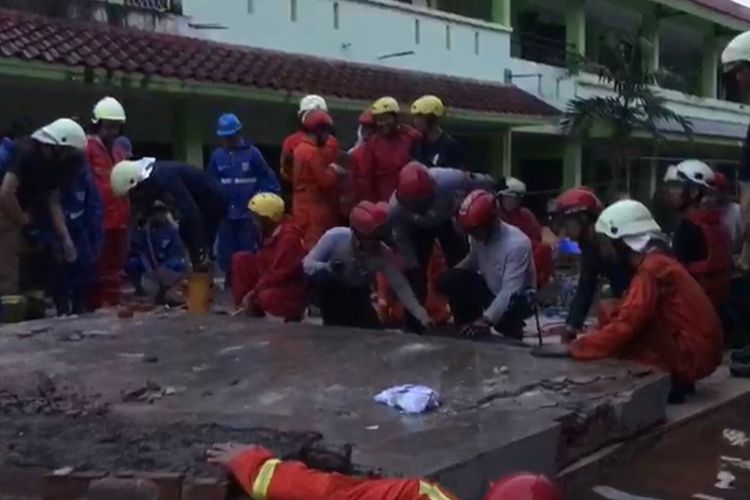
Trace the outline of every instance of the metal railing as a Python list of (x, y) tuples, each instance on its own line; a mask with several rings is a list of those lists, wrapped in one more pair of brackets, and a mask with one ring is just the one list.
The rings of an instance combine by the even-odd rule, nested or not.
[(566, 42), (560, 40), (538, 35), (530, 32), (514, 32), (511, 42), (512, 56), (522, 59), (559, 67), (566, 67), (567, 63), (568, 47)]
[[(153, 10), (161, 12), (180, 13), (181, 9), (181, 2), (178, 0), (124, 0), (122, 3), (127, 7), (138, 8), (148, 10)], [(111, 2), (115, 4), (119, 2)]]

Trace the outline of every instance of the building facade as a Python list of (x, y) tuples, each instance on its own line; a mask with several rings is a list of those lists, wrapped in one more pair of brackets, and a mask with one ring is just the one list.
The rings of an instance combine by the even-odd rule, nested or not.
[(633, 181), (639, 194), (650, 194), (667, 162), (698, 155), (728, 169), (736, 162), (750, 114), (719, 70), (719, 56), (729, 38), (750, 27), (750, 10), (730, 0), (225, 0), (0, 0), (0, 128), (19, 115), (42, 121), (60, 115), (86, 116), (97, 97), (110, 93), (124, 101), (129, 113), (128, 134), (134, 137), (140, 154), (181, 157), (201, 166), (212, 143), (214, 119), (223, 111), (234, 110), (245, 120), (248, 135), (275, 161), (282, 138), (296, 127), (295, 102), (306, 93), (320, 93), (330, 101), (343, 143), (353, 142), (356, 116), (370, 101), (382, 95), (393, 95), (405, 104), (424, 93), (438, 93), (451, 108), (447, 128), (465, 144), (470, 168), (520, 176), (539, 197), (536, 208), (562, 187), (584, 183), (596, 186), (607, 184), (601, 166), (606, 160), (606, 138), (594, 135), (584, 143), (569, 140), (560, 130), (559, 117), (574, 96), (606, 95), (610, 91), (591, 74), (570, 72), (565, 65), (570, 52), (595, 60), (603, 40), (613, 33), (646, 36), (651, 48), (647, 63), (654, 69), (665, 68), (681, 77), (676, 87), (659, 89), (673, 110), (692, 120), (695, 132), (691, 139), (665, 123), (666, 142), (656, 149), (645, 133), (634, 141)]

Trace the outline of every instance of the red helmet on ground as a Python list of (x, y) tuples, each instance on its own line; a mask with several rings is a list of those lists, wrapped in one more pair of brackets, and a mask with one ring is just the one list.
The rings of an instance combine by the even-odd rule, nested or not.
[(494, 195), (488, 191), (480, 190), (474, 190), (463, 201), (458, 211), (457, 220), (459, 226), (466, 231), (470, 231), (477, 228), (488, 227), (496, 223), (499, 215), (499, 208), (498, 203)]
[(422, 200), (432, 196), (435, 188), (434, 183), (427, 167), (419, 162), (411, 162), (402, 168), (399, 175), (399, 179), (396, 191), (396, 197), (400, 200), (410, 201), (413, 200)]
[(384, 232), (388, 222), (389, 208), (387, 203), (383, 202), (374, 203), (369, 201), (362, 201), (353, 208), (350, 213), (350, 224), (353, 230), (361, 235), (368, 237), (376, 237), (380, 235)]
[(729, 193), (730, 189), (727, 176), (720, 172), (716, 172), (715, 175), (714, 184), (717, 190), (718, 190), (722, 193)]
[(555, 203), (555, 211), (557, 214), (564, 215), (581, 212), (588, 212), (594, 215), (598, 215), (603, 209), (603, 204), (590, 188), (583, 187), (566, 190), (558, 197)]
[(321, 109), (314, 109), (305, 113), (302, 119), (302, 125), (305, 130), (312, 131), (322, 127), (333, 127), (333, 119), (327, 112)]
[(360, 114), (358, 121), (361, 126), (375, 127), (375, 120), (371, 110), (369, 108)]
[(563, 500), (562, 493), (554, 483), (544, 476), (530, 473), (518, 473), (503, 478), (493, 484), (485, 497), (485, 500)]

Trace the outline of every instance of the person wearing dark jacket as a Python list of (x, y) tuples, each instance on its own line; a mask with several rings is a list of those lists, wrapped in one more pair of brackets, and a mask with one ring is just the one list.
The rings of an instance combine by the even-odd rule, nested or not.
[(180, 223), (180, 235), (187, 248), (191, 261), (194, 266), (207, 264), (210, 259), (211, 251), (219, 227), (227, 211), (227, 202), (217, 181), (206, 172), (183, 162), (158, 161), (153, 158), (144, 158), (136, 161), (123, 161), (116, 165), (112, 172), (111, 183), (113, 192), (118, 196), (124, 196), (130, 193), (136, 213), (145, 213), (158, 200), (173, 208)]
[(411, 112), (415, 128), (421, 133), (421, 138), (414, 145), (412, 153), (413, 159), (429, 167), (446, 167), (458, 169), (463, 169), (465, 165), (463, 150), (457, 141), (441, 128), (440, 121), (445, 116), (445, 107), (441, 99), (433, 95), (426, 95), (414, 101), (411, 107)]
[(718, 310), (722, 310), (729, 297), (731, 284), (732, 262), (731, 238), (727, 229), (722, 222), (722, 215), (718, 207), (705, 206), (703, 199), (715, 189), (715, 174), (709, 166), (699, 160), (686, 160), (677, 165), (674, 170), (673, 178), (665, 179), (670, 203), (681, 218), (673, 234), (672, 248), (675, 258), (685, 266), (690, 273), (703, 287)]
[[(56, 239), (62, 249), (63, 257), (66, 262), (74, 262), (77, 258), (76, 246), (68, 230), (61, 200), (61, 193), (74, 182), (86, 162), (82, 154), (87, 139), (81, 126), (71, 119), (61, 118), (34, 132), (30, 138), (18, 140), (13, 151), (6, 160), (2, 172), (2, 185), (0, 189), (0, 279), (0, 294), (8, 295), (18, 293), (20, 289), (31, 291), (44, 290), (48, 277), (31, 253), (23, 250), (36, 245), (34, 234), (38, 231), (40, 220), (51, 220)], [(29, 272), (21, 272), (22, 261)]]
[(570, 305), (567, 318), (564, 326), (555, 330), (566, 343), (574, 340), (583, 327), (595, 297), (600, 276), (609, 282), (612, 294), (616, 297), (620, 297), (628, 287), (631, 273), (622, 265), (613, 259), (603, 256), (595, 240), (594, 225), (603, 205), (593, 192), (586, 188), (574, 188), (563, 193), (555, 202), (554, 213), (556, 218), (557, 226), (561, 226), (565, 236), (578, 243), (581, 252), (580, 263), (580, 274), (574, 297)]

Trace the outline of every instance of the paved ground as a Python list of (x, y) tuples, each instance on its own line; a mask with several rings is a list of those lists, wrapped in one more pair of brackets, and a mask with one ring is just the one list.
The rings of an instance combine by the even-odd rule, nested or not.
[[(105, 314), (87, 319), (50, 320), (0, 328), (0, 445), (12, 452), (1, 458), (3, 466), (71, 467), (85, 469), (151, 468), (183, 472), (199, 470), (203, 447), (217, 440), (258, 440), (287, 455), (312, 442), (327, 450), (343, 450), (346, 443), (354, 445), (352, 460), (357, 472), (379, 471), (391, 475), (431, 475), (467, 500), (479, 498), (489, 479), (523, 468), (551, 473), (611, 441), (631, 435), (664, 419), (667, 377), (630, 364), (611, 362), (581, 364), (566, 360), (542, 360), (531, 357), (524, 348), (398, 334), (283, 324), (213, 315), (197, 318), (180, 313), (150, 314), (123, 320)], [(441, 408), (425, 416), (404, 416), (371, 400), (383, 388), (404, 383), (426, 384), (441, 393)]]

